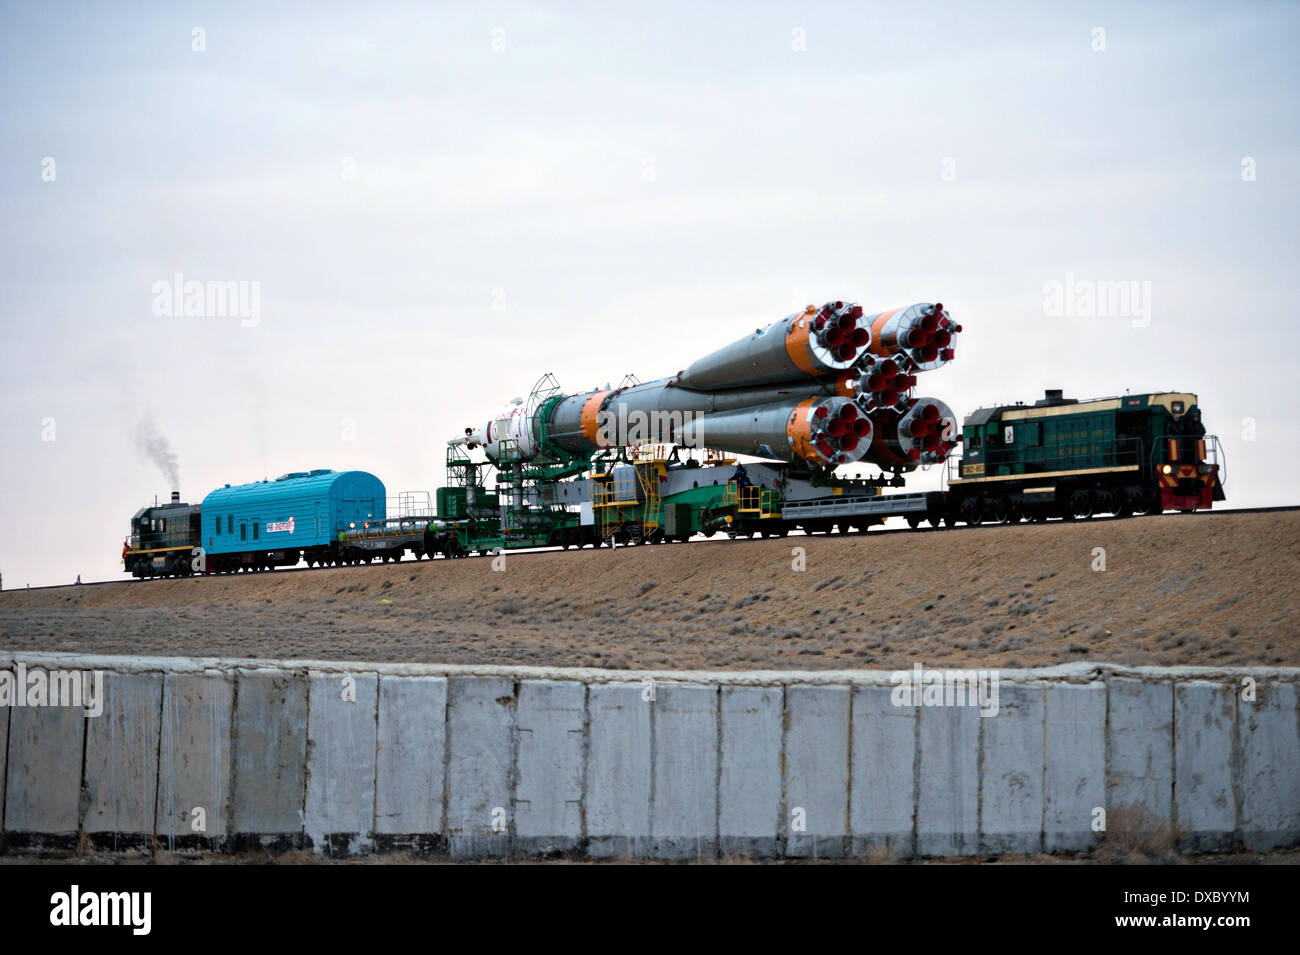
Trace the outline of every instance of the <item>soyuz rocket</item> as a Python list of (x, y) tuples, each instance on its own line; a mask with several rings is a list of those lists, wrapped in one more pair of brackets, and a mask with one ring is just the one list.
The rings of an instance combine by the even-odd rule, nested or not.
[(918, 374), (939, 368), (955, 358), (955, 342), (961, 330), (941, 304), (921, 303), (868, 315), (859, 305), (836, 301), (787, 316), (697, 360), (674, 376), (614, 389), (597, 389), (526, 404), (520, 400), (450, 442), (472, 449), (481, 446), (490, 461), (544, 461), (559, 452), (581, 457), (606, 449), (646, 443), (664, 443), (779, 460), (824, 470), (864, 460), (895, 472), (944, 461), (960, 439), (952, 409), (939, 399), (913, 396)]

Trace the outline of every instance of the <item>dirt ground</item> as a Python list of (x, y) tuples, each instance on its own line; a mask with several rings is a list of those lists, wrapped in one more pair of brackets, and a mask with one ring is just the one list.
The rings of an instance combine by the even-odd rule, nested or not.
[(148, 581), (0, 593), (0, 648), (143, 654), (641, 668), (757, 669), (904, 668), (913, 666), (1034, 666), (1085, 660), (1131, 665), (1300, 665), (1300, 511), (1250, 514), (1169, 515), (1137, 519), (821, 536), (508, 555), (501, 571), (487, 557), (167, 581)]

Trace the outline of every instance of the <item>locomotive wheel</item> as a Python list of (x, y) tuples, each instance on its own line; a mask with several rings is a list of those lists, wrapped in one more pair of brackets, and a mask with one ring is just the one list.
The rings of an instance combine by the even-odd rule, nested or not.
[(1009, 520), (1009, 505), (1007, 500), (1004, 496), (1000, 496), (988, 500), (985, 504), (985, 510), (991, 522), (997, 524), (1006, 524)]
[(963, 501), (960, 510), (960, 518), (969, 526), (979, 526), (983, 521), (983, 516), (981, 502), (977, 499), (972, 498)]
[(1132, 509), (1134, 514), (1140, 516), (1146, 516), (1155, 512), (1156, 508), (1155, 497), (1153, 493), (1148, 495), (1140, 496), (1133, 499), (1133, 505)]
[(1082, 490), (1074, 492), (1070, 499), (1069, 509), (1071, 518), (1087, 520), (1092, 518), (1096, 510), (1096, 504), (1094, 496), (1090, 491)]

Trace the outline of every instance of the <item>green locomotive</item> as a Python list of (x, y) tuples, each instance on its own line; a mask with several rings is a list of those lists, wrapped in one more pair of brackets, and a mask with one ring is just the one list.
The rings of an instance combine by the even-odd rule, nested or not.
[(1087, 400), (1068, 399), (1051, 390), (1032, 405), (1019, 404), (978, 409), (964, 420), (962, 458), (951, 462), (948, 509), (951, 518), (972, 524), (1058, 517), (1073, 519), (1108, 513), (1123, 516), (1171, 510), (1197, 510), (1224, 499), (1220, 444), (1215, 436), (1204, 433), (1196, 394), (1165, 392)]

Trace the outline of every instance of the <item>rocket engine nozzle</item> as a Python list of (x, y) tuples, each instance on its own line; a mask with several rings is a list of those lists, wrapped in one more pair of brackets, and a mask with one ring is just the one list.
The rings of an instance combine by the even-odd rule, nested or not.
[(896, 407), (906, 401), (917, 378), (909, 372), (914, 366), (910, 358), (900, 355), (895, 358), (879, 358), (869, 354), (865, 358), (856, 389), (865, 409), (871, 411)]

